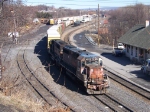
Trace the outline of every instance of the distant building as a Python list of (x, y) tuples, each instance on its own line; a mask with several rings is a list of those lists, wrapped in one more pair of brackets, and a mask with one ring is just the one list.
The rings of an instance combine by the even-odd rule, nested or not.
[(39, 19), (38, 18), (34, 18), (33, 21), (33, 23), (37, 24), (40, 23)]
[(106, 27), (100, 27), (99, 30), (99, 34), (108, 34), (108, 28)]
[(148, 22), (147, 20), (145, 25), (137, 25), (132, 28), (126, 33), (121, 37), (119, 38), (118, 42), (120, 42), (124, 44), (126, 49), (126, 53), (125, 51), (126, 56), (130, 58), (131, 60), (136, 61), (140, 63), (142, 63), (142, 61), (150, 58), (150, 29), (149, 20)]
[(18, 37), (19, 37), (19, 32), (10, 32), (7, 34), (9, 35), (7, 36), (12, 38), (13, 36)]

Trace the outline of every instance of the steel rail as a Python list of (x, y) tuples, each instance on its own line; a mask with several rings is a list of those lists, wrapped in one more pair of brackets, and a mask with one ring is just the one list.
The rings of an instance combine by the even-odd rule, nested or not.
[(150, 91), (147, 90), (138, 85), (137, 84), (130, 81), (121, 77), (122, 76), (119, 76), (115, 73), (114, 73), (111, 71), (105, 68), (104, 69), (107, 73), (107, 74), (109, 77), (110, 78), (115, 81), (127, 88), (133, 91), (143, 97), (149, 100), (150, 100)]
[[(17, 63), (20, 70), (23, 75), (28, 82), (34, 90), (41, 98), (51, 106), (53, 105), (57, 105), (56, 104), (52, 104), (53, 99), (55, 103), (56, 102), (60, 101), (64, 108), (68, 108), (68, 106), (64, 103), (59, 100), (46, 86), (42, 83), (30, 69), (28, 66), (26, 61), (25, 60), (25, 48), (24, 51), (21, 52), (21, 51), (18, 52), (17, 57)], [(70, 107), (69, 109), (72, 111), (73, 111)]]
[(94, 96), (96, 95), (93, 96), (102, 103), (108, 107), (106, 108), (108, 108), (113, 111), (116, 112), (123, 112), (121, 111), (128, 112), (133, 112), (133, 110), (129, 108), (127, 108), (129, 107), (117, 99), (112, 96), (108, 94), (105, 94), (103, 95)]

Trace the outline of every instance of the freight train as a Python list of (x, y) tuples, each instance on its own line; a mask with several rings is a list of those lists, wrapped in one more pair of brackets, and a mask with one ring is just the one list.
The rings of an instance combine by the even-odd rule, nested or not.
[[(63, 21), (59, 23), (59, 24), (51, 26), (47, 31), (47, 47), (48, 53), (49, 53), (52, 60), (54, 60), (54, 62), (66, 72), (66, 74), (75, 80), (81, 83), (85, 88), (87, 93), (90, 94), (98, 94), (105, 93), (109, 86), (109, 83), (108, 76), (103, 72), (102, 59), (98, 56), (85, 50), (80, 49), (74, 46), (70, 45), (65, 42), (61, 40), (61, 36), (68, 24), (68, 22), (64, 21)], [(68, 20), (75, 21), (72, 19), (75, 19), (76, 20), (80, 18), (70, 17), (70, 19)]]
[(97, 55), (92, 53), (85, 50), (83, 50), (72, 45), (70, 45), (63, 41), (59, 39), (55, 39), (57, 40), (51, 40), (51, 42), (49, 52), (52, 60), (60, 67), (64, 70), (66, 74), (74, 80), (80, 82), (81, 85), (85, 88), (87, 93), (90, 94), (104, 94), (108, 88), (109, 86), (109, 82), (108, 77), (105, 73), (104, 75), (102, 59)]
[(77, 16), (69, 17), (55, 18), (50, 18), (52, 19), (46, 18), (40, 18), (40, 22), (44, 24), (50, 25), (54, 25), (62, 23), (62, 22), (66, 24), (65, 25), (66, 27), (70, 25), (71, 25), (75, 24), (73, 23), (77, 21), (82, 21), (84, 18), (88, 21), (86, 21), (87, 23), (90, 19), (91, 21), (91, 16), (87, 16), (86, 19), (84, 14), (83, 16)]

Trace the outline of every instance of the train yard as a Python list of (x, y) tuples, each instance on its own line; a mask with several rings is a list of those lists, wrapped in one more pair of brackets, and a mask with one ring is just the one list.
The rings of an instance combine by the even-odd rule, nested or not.
[[(58, 108), (62, 108), (66, 110), (67, 111), (85, 111), (89, 112), (93, 111), (97, 112), (102, 111), (118, 111), (116, 112), (127, 111), (131, 112), (134, 111), (148, 111), (150, 110), (149, 105), (150, 92), (146, 90), (139, 87), (135, 84), (130, 83), (128, 80), (123, 79), (115, 74), (111, 72), (107, 69), (105, 69), (105, 73), (109, 75), (110, 81), (110, 89), (109, 89), (107, 94), (99, 95), (88, 95), (84, 92), (82, 87), (76, 83), (74, 82), (69, 78), (65, 76), (65, 73), (55, 65), (47, 58), (49, 58), (46, 52), (46, 47), (40, 44), (47, 42), (42, 39), (42, 38), (46, 37), (44, 33), (39, 34), (41, 35), (35, 36), (37, 38), (31, 39), (28, 43), (28, 45), (21, 44), (21, 47), (18, 47), (17, 50), (16, 60), (18, 67), (18, 69), (23, 76), (23, 80), (26, 80), (28, 86), (27, 87), (31, 89), (31, 90), (38, 99), (41, 99), (51, 107)], [(73, 33), (79, 30), (84, 30), (84, 25), (76, 27), (66, 30), (66, 31), (63, 36), (65, 41), (69, 43), (73, 43), (72, 42), (68, 42)]]

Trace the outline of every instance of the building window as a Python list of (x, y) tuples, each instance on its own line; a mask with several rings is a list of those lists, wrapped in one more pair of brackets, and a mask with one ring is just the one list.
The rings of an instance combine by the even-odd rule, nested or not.
[(127, 53), (129, 53), (129, 46), (127, 44)]
[(137, 57), (137, 46), (136, 48), (136, 52), (135, 57)]
[(143, 58), (144, 57), (143, 53), (143, 49), (140, 49), (139, 58)]
[(133, 45), (131, 48), (131, 55), (133, 55)]

